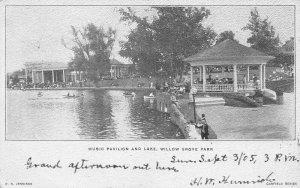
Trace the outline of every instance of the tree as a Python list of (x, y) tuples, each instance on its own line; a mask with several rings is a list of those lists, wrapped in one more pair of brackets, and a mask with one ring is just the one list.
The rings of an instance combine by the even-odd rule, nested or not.
[(270, 55), (275, 55), (277, 52), (277, 48), (279, 44), (280, 40), (279, 39), (279, 35), (275, 36), (275, 29), (268, 20), (268, 18), (262, 19), (261, 19), (259, 14), (256, 8), (255, 9), (251, 11), (251, 16), (249, 20), (249, 23), (244, 27), (241, 29), (251, 31), (251, 37), (247, 38), (247, 42), (251, 44), (251, 47), (255, 49), (263, 52)]
[(268, 66), (283, 67), (286, 69), (289, 69), (294, 66), (294, 39), (292, 36), (291, 39), (286, 41), (284, 45), (279, 48), (280, 49), (278, 54), (277, 54), (275, 59), (273, 59), (268, 62)]
[(74, 55), (73, 60), (69, 63), (69, 67), (75, 70), (83, 71), (87, 74), (88, 78), (92, 80), (96, 80), (98, 75), (105, 73), (109, 67), (110, 63), (110, 58), (113, 45), (115, 41), (115, 37), (116, 31), (109, 27), (106, 32), (103, 27), (97, 27), (93, 24), (89, 24), (81, 29), (77, 29), (73, 26), (71, 26), (73, 38), (73, 47), (68, 47), (62, 38), (62, 44), (67, 48), (73, 51)]
[(221, 33), (220, 33), (218, 37), (216, 42), (217, 44), (227, 39), (230, 39), (235, 41), (238, 42), (236, 39), (234, 39), (235, 34), (231, 31), (225, 31)]
[[(137, 59), (142, 59), (143, 54), (148, 53), (149, 56), (155, 56), (154, 60), (150, 60), (155, 62), (150, 66), (162, 67), (163, 69), (169, 76), (182, 75), (184, 68), (183, 59), (198, 52), (203, 49), (212, 45), (216, 37), (216, 33), (211, 28), (202, 26), (202, 21), (210, 15), (210, 11), (204, 8), (180, 7), (152, 7), (152, 11), (156, 14), (152, 18), (135, 16), (137, 15), (129, 8), (127, 10), (119, 9), (122, 16), (121, 20), (137, 24), (137, 28), (142, 36), (148, 36), (144, 40), (132, 41), (135, 37), (138, 30), (134, 30), (130, 33), (134, 36), (128, 39), (128, 43), (137, 43), (141, 48)], [(127, 47), (125, 42), (124, 46), (124, 50), (133, 51), (132, 45), (127, 45)], [(151, 41), (151, 45), (148, 46), (148, 48), (144, 48), (142, 43), (147, 42)]]
[(17, 84), (19, 81), (18, 75), (16, 74), (15, 74), (12, 79), (12, 83), (15, 84)]
[(155, 47), (155, 43), (153, 35), (153, 33), (142, 25), (138, 25), (136, 29), (132, 30), (130, 34), (128, 36), (128, 41), (124, 42), (123, 40), (121, 43), (121, 48), (120, 55), (124, 57), (128, 58), (133, 62), (134, 66), (137, 65), (139, 72), (144, 75), (151, 75), (157, 71), (160, 66), (159, 64), (160, 54)]

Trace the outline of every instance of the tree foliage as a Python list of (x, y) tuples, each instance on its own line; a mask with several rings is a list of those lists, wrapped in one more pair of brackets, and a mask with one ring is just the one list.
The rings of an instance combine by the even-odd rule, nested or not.
[(124, 57), (129, 58), (133, 63), (133, 64), (138, 66), (139, 72), (140, 72), (144, 75), (150, 75), (154, 73), (158, 70), (160, 65), (158, 64), (159, 62), (160, 56), (161, 56), (155, 45), (154, 37), (152, 32), (143, 26), (142, 25), (138, 25), (136, 29), (132, 30), (128, 37), (128, 41), (126, 42), (121, 42), (121, 46), (122, 48), (120, 52), (120, 55)]
[(116, 31), (110, 28), (106, 31), (102, 26), (98, 27), (93, 24), (89, 24), (81, 29), (77, 29), (73, 26), (71, 26), (73, 38), (73, 46), (68, 48), (63, 39), (62, 40), (62, 44), (66, 47), (73, 51), (74, 55), (73, 59), (69, 64), (70, 68), (81, 71), (84, 71), (91, 80), (96, 80), (97, 76), (107, 71), (109, 67), (111, 53), (115, 40)]
[(216, 34), (211, 28), (202, 26), (202, 21), (210, 15), (210, 11), (204, 8), (180, 7), (152, 7), (151, 10), (155, 13), (153, 17), (141, 17), (136, 15), (133, 10), (129, 8), (125, 9), (120, 9), (121, 16), (121, 20), (131, 23), (135, 23), (137, 25), (136, 29), (132, 30), (128, 37), (128, 41), (121, 43), (122, 49), (120, 54), (126, 57), (130, 57), (134, 61), (144, 70), (148, 70), (148, 72), (158, 71), (160, 66), (168, 75), (174, 76), (177, 74), (182, 75), (184, 68), (183, 59), (198, 52), (203, 49), (212, 45), (216, 36)]
[(19, 81), (18, 75), (16, 74), (15, 74), (12, 79), (12, 83), (15, 84), (17, 84)]
[(217, 44), (224, 41), (224, 40), (228, 39), (238, 42), (234, 37), (236, 35), (231, 31), (225, 31), (221, 33), (220, 33), (217, 38), (216, 42)]
[(286, 69), (289, 69), (293, 67), (294, 65), (294, 39), (292, 36), (291, 39), (286, 41), (284, 45), (280, 47), (279, 53), (277, 54), (276, 58), (268, 62), (268, 66), (283, 67)]
[(243, 26), (243, 30), (248, 30), (251, 32), (251, 36), (247, 39), (247, 42), (251, 44), (251, 47), (255, 49), (263, 52), (270, 55), (275, 55), (277, 52), (277, 48), (279, 44), (279, 35), (275, 36), (275, 29), (268, 20), (268, 18), (262, 19), (259, 14), (257, 9), (256, 8), (250, 12), (251, 16), (249, 20), (249, 22), (244, 28)]

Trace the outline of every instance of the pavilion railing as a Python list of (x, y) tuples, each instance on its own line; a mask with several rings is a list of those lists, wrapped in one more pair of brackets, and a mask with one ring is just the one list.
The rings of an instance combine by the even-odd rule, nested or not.
[(260, 84), (257, 84), (249, 83), (247, 84), (238, 84), (238, 90), (255, 90), (260, 88)]
[(197, 91), (203, 91), (203, 85), (201, 84), (193, 84), (193, 87), (197, 89)]
[[(206, 91), (211, 92), (230, 92), (234, 91), (233, 86), (233, 84), (207, 84), (205, 88)], [(252, 84), (248, 83), (250, 84), (238, 84), (237, 86), (238, 88), (236, 89), (240, 91), (243, 90), (255, 90), (260, 88), (259, 85)], [(203, 90), (203, 85), (201, 84), (193, 84), (193, 87), (197, 89), (198, 92), (202, 92)]]
[(222, 91), (224, 92), (233, 91), (233, 84), (207, 84), (206, 87), (206, 91)]

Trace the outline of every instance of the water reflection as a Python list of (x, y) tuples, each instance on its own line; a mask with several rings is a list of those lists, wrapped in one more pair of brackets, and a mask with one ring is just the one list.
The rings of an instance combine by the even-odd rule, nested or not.
[[(165, 139), (184, 138), (181, 136), (175, 135), (177, 127), (171, 123), (166, 115), (156, 111), (154, 101), (144, 101), (142, 96), (150, 94), (146, 91), (138, 91), (135, 98), (122, 96), (124, 91), (116, 90), (80, 91), (69, 91), (53, 90), (43, 91), (43, 96), (38, 97), (38, 91), (24, 91), (7, 90), (7, 139), (12, 140), (67, 140), (90, 139), (116, 139), (120, 140), (129, 139)], [(74, 94), (79, 97), (66, 97), (68, 92), (72, 95)]]

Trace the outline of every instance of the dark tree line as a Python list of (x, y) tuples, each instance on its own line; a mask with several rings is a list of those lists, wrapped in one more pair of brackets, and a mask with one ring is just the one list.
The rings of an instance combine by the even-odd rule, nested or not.
[[(190, 68), (182, 61), (187, 57), (195, 54), (213, 45), (228, 39), (238, 42), (234, 37), (233, 31), (224, 31), (218, 35), (212, 28), (203, 26), (203, 21), (209, 17), (211, 11), (203, 7), (199, 8), (195, 7), (150, 7), (151, 16), (139, 16), (130, 8), (125, 8), (119, 9), (121, 17), (121, 21), (135, 26), (127, 37), (127, 40), (120, 42), (121, 48), (120, 55), (131, 60), (138, 70), (142, 75), (151, 75), (180, 76)], [(84, 71), (91, 80), (94, 80), (98, 75), (103, 74), (108, 71), (111, 53), (115, 40), (116, 31), (110, 27), (106, 32), (102, 26), (98, 27), (92, 24), (89, 24), (80, 30), (72, 26), (73, 43), (72, 47), (68, 47), (62, 39), (63, 45), (73, 51), (74, 57), (70, 63), (70, 67), (76, 70)], [(270, 55), (277, 55), (280, 41), (278, 35), (276, 36), (275, 29), (268, 20), (268, 18), (262, 19), (259, 14), (256, 8), (250, 12), (249, 23), (241, 30), (249, 30), (252, 34), (247, 40), (251, 47)]]
[(120, 53), (123, 56), (131, 59), (144, 74), (154, 74), (160, 72), (173, 76), (182, 75), (185, 67), (183, 61), (185, 57), (192, 55), (198, 52), (202, 49), (206, 48), (212, 45), (216, 36), (216, 34), (211, 28), (202, 26), (202, 22), (210, 15), (210, 11), (204, 7), (200, 8), (184, 7), (152, 7), (152, 11), (155, 12), (155, 16), (151, 17), (138, 17), (131, 8), (123, 9), (119, 9), (122, 16), (121, 20), (129, 23), (133, 23), (137, 25), (136, 29), (132, 30), (128, 38), (128, 41), (121, 43), (122, 49)]

